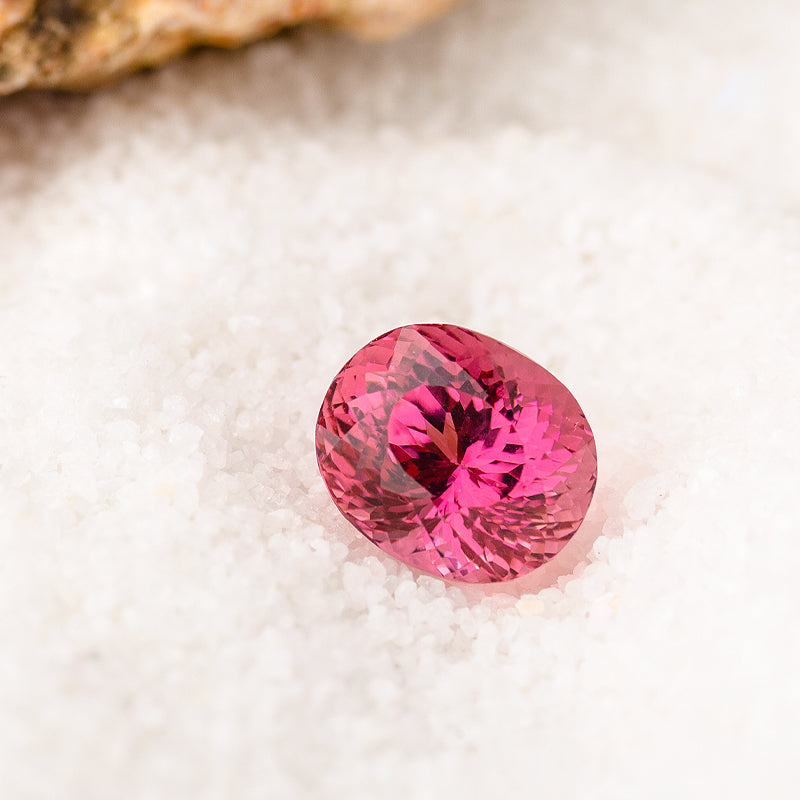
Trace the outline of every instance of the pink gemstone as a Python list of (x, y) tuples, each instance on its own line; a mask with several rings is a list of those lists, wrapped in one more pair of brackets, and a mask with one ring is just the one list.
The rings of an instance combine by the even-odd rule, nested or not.
[(525, 574), (551, 559), (565, 546), (585, 517), (595, 488), (597, 459), (593, 434), (575, 398), (554, 376), (526, 357), (490, 337), (454, 325), (429, 324), (400, 327), (370, 342), (349, 360), (332, 382), (320, 409), (315, 436), (319, 470), (335, 503), (347, 519), (382, 550), (413, 567), (439, 577), (474, 583), (505, 581)]

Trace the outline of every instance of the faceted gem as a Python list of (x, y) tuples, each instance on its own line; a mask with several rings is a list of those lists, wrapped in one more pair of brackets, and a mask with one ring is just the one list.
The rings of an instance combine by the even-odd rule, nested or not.
[(373, 340), (351, 358), (334, 379), (323, 402), (316, 427), (316, 448), (320, 472), (335, 503), (346, 519), (385, 552), (418, 569), (442, 578), (474, 583), (504, 581), (526, 574), (554, 556), (565, 546), (585, 517), (595, 488), (597, 460), (593, 434), (577, 401), (555, 377), (533, 361), (490, 337), (454, 325), (426, 324), (397, 328)]

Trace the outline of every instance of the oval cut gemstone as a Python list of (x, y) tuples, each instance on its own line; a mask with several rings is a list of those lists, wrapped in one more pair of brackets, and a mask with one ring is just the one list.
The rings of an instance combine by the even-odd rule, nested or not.
[(597, 464), (594, 437), (581, 408), (566, 387), (542, 367), (495, 339), (454, 325), (428, 324), (397, 328), (371, 341), (348, 361), (331, 384), (320, 410), (315, 434), (319, 470), (335, 503), (346, 519), (385, 552), (418, 569), (443, 578), (474, 583), (504, 581), (526, 574), (555, 556), (570, 539), (586, 515), (596, 483)]

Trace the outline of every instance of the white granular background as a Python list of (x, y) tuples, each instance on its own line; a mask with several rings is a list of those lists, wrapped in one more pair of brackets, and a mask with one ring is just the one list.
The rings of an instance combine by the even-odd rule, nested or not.
[[(389, 45), (362, 45), (328, 32), (307, 30), (231, 54), (206, 52), (86, 97), (20, 96), (0, 101), (0, 796), (5, 800), (346, 800), (470, 798), (794, 798), (800, 776), (797, 754), (800, 707), (799, 350), (800, 308), (800, 8), (795, 0), (476, 0), (411, 38)], [(312, 430), (321, 398), (341, 363), (369, 339), (403, 322), (458, 322), (508, 342), (557, 374), (581, 402), (598, 438), (599, 485), (587, 522), (564, 555), (529, 578), (490, 589), (460, 588), (415, 574), (373, 547), (338, 516), (316, 471)]]

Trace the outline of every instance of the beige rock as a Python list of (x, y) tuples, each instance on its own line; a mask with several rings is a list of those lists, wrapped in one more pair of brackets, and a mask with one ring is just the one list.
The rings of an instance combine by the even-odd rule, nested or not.
[(367, 40), (391, 38), (432, 17), (454, 4), (457, 0), (0, 0), (0, 96), (26, 87), (79, 89), (90, 87), (140, 67), (157, 65), (195, 45), (237, 46), (299, 23), (314, 21), (337, 26)]

